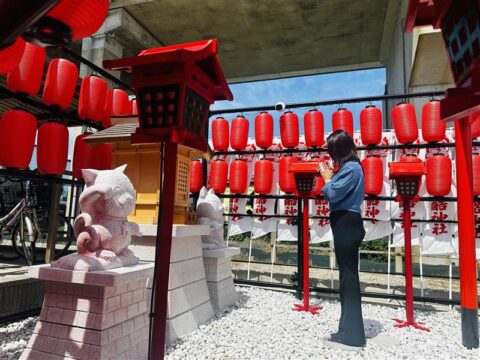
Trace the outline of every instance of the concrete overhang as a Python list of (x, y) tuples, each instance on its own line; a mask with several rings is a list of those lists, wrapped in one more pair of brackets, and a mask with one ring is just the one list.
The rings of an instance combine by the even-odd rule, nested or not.
[(386, 57), (392, 44), (394, 27), (397, 21), (401, 0), (264, 0), (260, 1), (248, 0), (231, 1), (221, 0), (200, 1), (196, 0), (112, 0), (110, 7), (111, 11), (124, 10), (163, 46), (212, 38), (219, 39), (219, 55), (225, 75), (229, 83), (268, 79), (384, 66)]
[(437, 31), (430, 31), (432, 32), (421, 33), (418, 38), (409, 85), (411, 87), (424, 86), (453, 85), (453, 81), (446, 51), (443, 41), (441, 33)]

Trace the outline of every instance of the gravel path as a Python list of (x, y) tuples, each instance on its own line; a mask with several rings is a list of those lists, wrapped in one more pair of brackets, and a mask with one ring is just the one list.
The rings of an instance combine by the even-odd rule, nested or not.
[[(324, 301), (313, 298), (312, 303), (324, 305), (319, 315), (312, 315), (308, 313), (291, 311), (293, 304), (298, 302), (292, 294), (251, 287), (236, 287), (240, 296), (235, 306), (230, 307), (220, 316), (179, 341), (167, 349), (166, 359), (341, 359), (480, 359), (480, 350), (467, 350), (462, 346), (460, 328), (461, 318), (458, 310), (443, 312), (432, 312), (416, 311), (416, 319), (423, 322), (431, 329), (430, 333), (408, 328), (398, 329), (393, 327), (392, 318), (405, 318), (405, 309), (401, 308), (364, 304), (363, 309), (367, 338), (367, 346), (363, 349), (350, 348), (326, 342), (325, 337), (336, 330), (340, 307), (338, 301)], [(18, 359), (31, 334), (37, 318), (31, 317), (24, 320), (6, 325), (0, 326), (0, 359)]]

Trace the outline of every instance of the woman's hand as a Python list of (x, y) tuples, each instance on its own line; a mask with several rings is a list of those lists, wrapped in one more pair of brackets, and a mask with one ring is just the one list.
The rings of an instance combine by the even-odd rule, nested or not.
[(320, 173), (325, 183), (328, 183), (331, 179), (333, 175), (333, 171), (323, 162), (320, 162)]

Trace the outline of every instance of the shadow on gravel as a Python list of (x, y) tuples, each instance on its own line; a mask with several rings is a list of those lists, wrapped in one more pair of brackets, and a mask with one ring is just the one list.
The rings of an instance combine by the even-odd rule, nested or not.
[(364, 323), (365, 335), (367, 339), (373, 338), (384, 332), (385, 332), (383, 325), (383, 324), (376, 320), (370, 319), (364, 319)]

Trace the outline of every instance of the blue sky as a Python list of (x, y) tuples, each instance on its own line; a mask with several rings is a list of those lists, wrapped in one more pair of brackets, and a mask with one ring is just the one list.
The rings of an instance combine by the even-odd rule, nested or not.
[[(292, 103), (309, 102), (341, 98), (349, 98), (362, 96), (383, 95), (386, 81), (384, 68), (305, 76), (300, 77), (235, 84), (230, 85), (234, 98), (232, 102), (224, 101), (216, 102), (210, 110), (230, 109), (268, 105), (273, 105), (278, 102)], [(339, 106), (324, 106), (317, 108), (323, 113), (325, 121), (325, 131), (331, 131), (331, 115)], [(368, 103), (359, 103), (357, 104), (345, 104), (346, 108), (353, 112), (355, 125), (355, 130), (359, 130), (359, 113)], [(303, 134), (303, 115), (308, 109), (291, 109), (300, 117), (300, 133)], [(250, 136), (253, 136), (253, 128), (255, 113), (243, 113), (250, 121)], [(278, 118), (282, 114), (273, 110), (271, 113), (276, 120), (275, 125), (275, 135), (279, 136)], [(233, 119), (237, 114), (225, 114), (224, 117), (229, 120)], [(381, 102), (372, 103), (381, 109)]]

